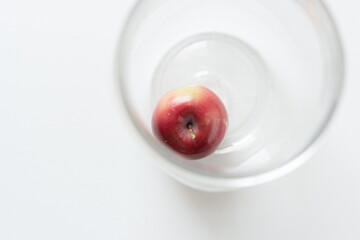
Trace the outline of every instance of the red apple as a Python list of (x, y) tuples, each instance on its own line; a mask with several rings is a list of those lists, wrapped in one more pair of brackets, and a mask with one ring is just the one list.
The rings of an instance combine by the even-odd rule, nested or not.
[(166, 144), (174, 150), (186, 157), (193, 160), (203, 158), (211, 154), (217, 149), (224, 137), (228, 123), (227, 113), (223, 104), (216, 94), (204, 87), (198, 86), (191, 86), (173, 90), (164, 95), (158, 104), (154, 112), (152, 120), (153, 133), (158, 137), (160, 141)]

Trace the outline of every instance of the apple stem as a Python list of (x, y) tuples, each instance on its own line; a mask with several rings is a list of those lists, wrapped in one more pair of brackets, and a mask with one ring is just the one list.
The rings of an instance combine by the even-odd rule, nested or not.
[(196, 137), (196, 136), (193, 132), (192, 125), (190, 124), (189, 123), (188, 128), (190, 132), (190, 135), (191, 139), (195, 139)]

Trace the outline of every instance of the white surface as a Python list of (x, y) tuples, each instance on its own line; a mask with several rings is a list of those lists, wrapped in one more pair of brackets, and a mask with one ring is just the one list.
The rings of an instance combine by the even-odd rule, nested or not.
[(360, 95), (360, 28), (359, 3), (351, 0), (340, 1), (332, 0), (327, 1), (341, 28), (347, 54), (347, 82), (342, 102), (337, 115), (325, 137), (323, 146), (313, 159), (290, 175), (269, 184), (225, 194), (210, 194), (188, 189), (166, 176), (139, 147), (135, 137), (130, 134), (118, 109), (112, 77), (114, 50), (122, 23), (133, 1), (129, 0), (111, 1), (74, 1), (17, 0), (0, 2), (0, 225), (0, 239), (8, 240), (119, 239), (170, 239), (174, 240), (263, 239), (312, 239), (343, 240), (360, 238), (360, 117), (359, 111)]

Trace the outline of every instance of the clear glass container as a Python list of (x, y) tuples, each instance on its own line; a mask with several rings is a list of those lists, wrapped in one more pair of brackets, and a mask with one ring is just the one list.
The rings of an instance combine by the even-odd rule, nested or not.
[[(115, 63), (117, 90), (129, 120), (139, 138), (139, 149), (146, 149), (165, 171), (181, 182), (198, 189), (209, 191), (222, 191), (251, 186), (269, 181), (290, 172), (311, 156), (319, 139), (333, 114), (341, 92), (343, 81), (343, 53), (337, 30), (332, 19), (322, 2), (317, 0), (171, 0), (144, 0), (138, 2), (132, 11), (122, 31)], [(209, 157), (196, 161), (186, 160), (155, 139), (151, 129), (151, 119), (154, 108), (161, 97), (169, 90), (189, 85), (201, 85), (209, 88), (219, 96), (225, 105), (229, 116), (229, 127), (224, 140), (217, 151)]]

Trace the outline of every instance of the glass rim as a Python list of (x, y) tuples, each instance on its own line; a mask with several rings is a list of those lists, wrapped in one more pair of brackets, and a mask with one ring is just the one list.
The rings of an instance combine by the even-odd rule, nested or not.
[(123, 48), (124, 37), (134, 13), (144, 0), (138, 0), (129, 13), (123, 26), (117, 45), (117, 49), (114, 63), (115, 75), (115, 83), (117, 95), (126, 116), (128, 122), (132, 127), (133, 131), (142, 141), (152, 155), (155, 155), (154, 159), (173, 177), (178, 178), (173, 172), (181, 171), (181, 174), (198, 181), (206, 182), (208, 185), (221, 186), (225, 185), (230, 188), (249, 187), (274, 180), (289, 173), (304, 163), (314, 153), (333, 117), (337, 109), (341, 97), (345, 79), (345, 61), (344, 52), (338, 29), (334, 20), (328, 9), (322, 0), (313, 0), (319, 4), (325, 15), (327, 22), (331, 29), (332, 40), (338, 55), (339, 56), (332, 61), (336, 61), (336, 68), (332, 70), (336, 77), (335, 81), (339, 84), (328, 104), (329, 109), (321, 124), (313, 136), (304, 147), (299, 150), (294, 156), (289, 158), (281, 164), (261, 173), (249, 176), (230, 176), (228, 177), (213, 175), (207, 172), (196, 172), (184, 164), (180, 164), (181, 158), (177, 156), (164, 146), (160, 146), (153, 138), (151, 135), (143, 131), (141, 124), (137, 121), (135, 115), (131, 109), (129, 99), (127, 95), (124, 78), (122, 76), (123, 72), (119, 66), (121, 66), (123, 56), (122, 52)]

